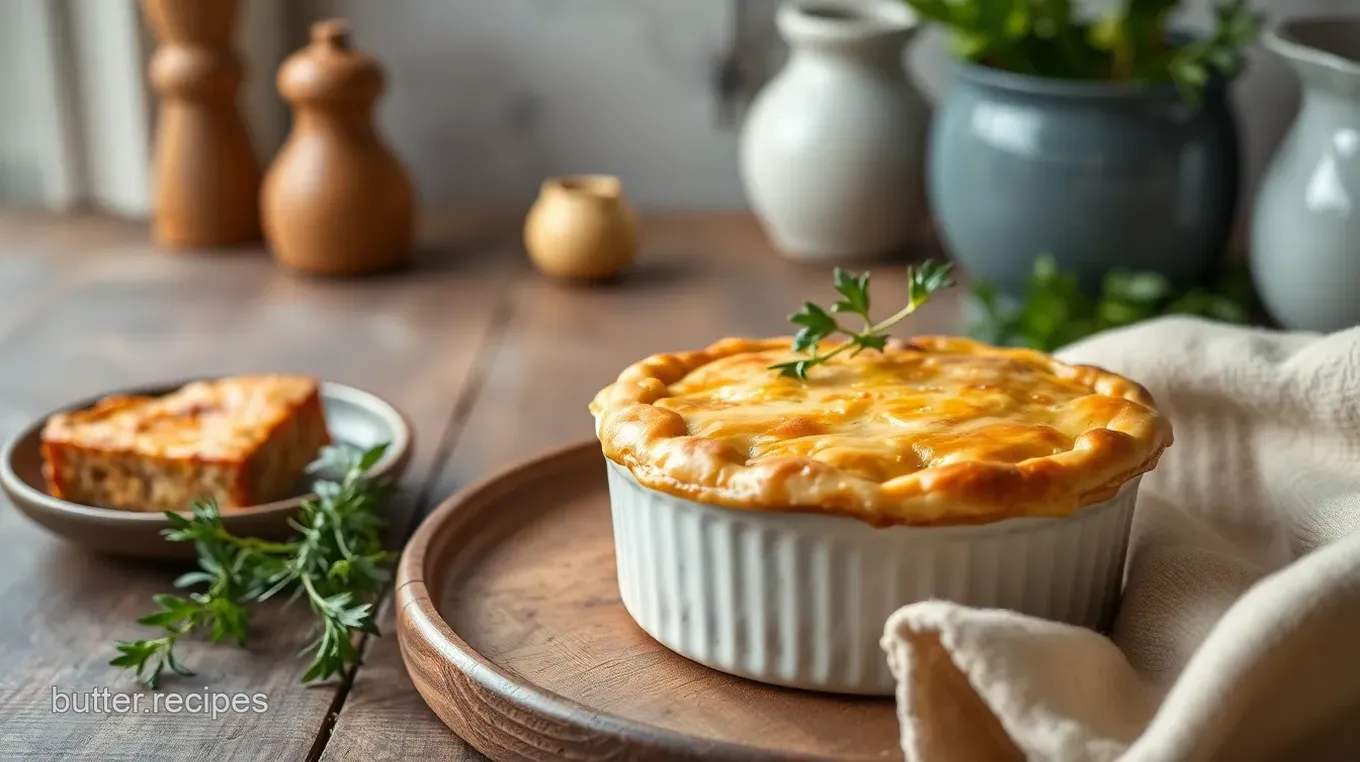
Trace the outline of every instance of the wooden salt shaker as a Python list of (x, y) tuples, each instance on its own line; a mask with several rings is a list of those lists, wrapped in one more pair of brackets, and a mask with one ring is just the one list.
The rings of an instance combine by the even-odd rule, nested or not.
[(159, 244), (173, 248), (200, 248), (237, 245), (260, 239), (258, 196), (261, 171), (236, 101), (245, 68), (231, 46), (239, 0), (142, 0), (142, 12), (160, 43), (149, 65), (149, 79), (160, 99), (153, 160), (155, 186), (153, 236)]
[(278, 74), (278, 89), (295, 110), (294, 128), (265, 177), (261, 203), (264, 231), (277, 260), (290, 268), (318, 274), (361, 274), (400, 266), (408, 260), (413, 242), (415, 223), (414, 191), (405, 170), (376, 131), (372, 117), (373, 106), (384, 90), (385, 78), (380, 64), (373, 58), (352, 48), (348, 26), (343, 20), (327, 20), (312, 26), (310, 44), (285, 60)]

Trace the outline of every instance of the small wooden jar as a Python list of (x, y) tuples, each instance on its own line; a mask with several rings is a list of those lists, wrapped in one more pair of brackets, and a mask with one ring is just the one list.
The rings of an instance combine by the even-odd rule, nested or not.
[(623, 195), (621, 183), (617, 177), (602, 175), (579, 175), (547, 179), (542, 185), (539, 196), (528, 214), (525, 225), (524, 242), (530, 258), (541, 271), (553, 277), (574, 280), (594, 280), (607, 278), (619, 273), (633, 261), (638, 245), (636, 215)]

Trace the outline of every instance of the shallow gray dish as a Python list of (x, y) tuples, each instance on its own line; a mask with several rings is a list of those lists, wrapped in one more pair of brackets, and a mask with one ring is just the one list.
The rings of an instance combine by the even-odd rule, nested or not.
[[(87, 506), (52, 497), (45, 490), (40, 449), (40, 432), (48, 417), (57, 412), (86, 408), (110, 394), (163, 395), (181, 387), (189, 380), (110, 392), (68, 406), (43, 416), (5, 444), (0, 454), (0, 486), (22, 513), (54, 533), (88, 549), (116, 555), (149, 558), (190, 558), (195, 554), (192, 543), (169, 542), (160, 533), (170, 524), (162, 513), (139, 513)], [(369, 473), (374, 478), (398, 480), (405, 471), (413, 449), (413, 430), (403, 413), (373, 394), (344, 385), (323, 381), (321, 393), (325, 416), (333, 441), (367, 448), (389, 441), (387, 452)], [(300, 480), (294, 497), (223, 514), (223, 524), (232, 534), (282, 540), (295, 532), (286, 523), (310, 494), (310, 481)]]

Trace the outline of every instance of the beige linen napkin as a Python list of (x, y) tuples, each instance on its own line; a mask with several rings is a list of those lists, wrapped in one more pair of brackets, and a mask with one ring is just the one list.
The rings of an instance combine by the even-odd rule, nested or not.
[(1128, 559), (1126, 589), (1111, 636), (1001, 611), (973, 609), (936, 601), (905, 606), (886, 623), (883, 645), (898, 682), (897, 699), (904, 751), (911, 762), (1008, 760), (1156, 762), (1218, 760), (1360, 760), (1360, 531), (1360, 403), (1360, 328), (1329, 335), (1279, 333), (1169, 317), (1097, 336), (1059, 352), (1065, 360), (1098, 365), (1134, 378), (1147, 386), (1175, 426), (1175, 443), (1142, 483)]

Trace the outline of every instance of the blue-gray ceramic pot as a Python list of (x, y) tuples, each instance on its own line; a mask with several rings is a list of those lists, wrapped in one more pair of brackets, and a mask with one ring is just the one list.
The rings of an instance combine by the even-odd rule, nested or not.
[(1051, 252), (1061, 268), (1075, 272), (1085, 289), (1095, 289), (1110, 269), (1150, 270), (1162, 273), (1179, 286), (1203, 283), (1223, 254), (1238, 201), (1240, 165), (1239, 137), (1224, 81), (1214, 81), (1204, 89), (1199, 108), (1187, 104), (1173, 85), (1063, 80), (1032, 77), (965, 62), (934, 116), (929, 141), (927, 180), (929, 199), (945, 245), (970, 276), (987, 280), (1005, 295), (1021, 295), (1036, 256)]

